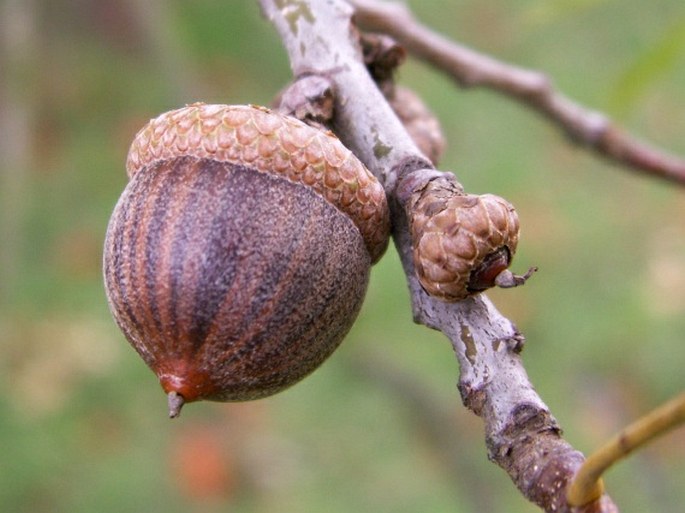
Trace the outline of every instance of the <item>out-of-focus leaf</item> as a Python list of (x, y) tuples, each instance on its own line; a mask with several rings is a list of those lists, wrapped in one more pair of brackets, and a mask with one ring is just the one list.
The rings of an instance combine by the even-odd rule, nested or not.
[(581, 14), (602, 4), (608, 3), (613, 0), (560, 0), (552, 2), (539, 2), (528, 10), (525, 16), (525, 21), (529, 25), (542, 25), (554, 23), (567, 18)]
[(685, 16), (681, 16), (670, 29), (665, 31), (660, 39), (656, 40), (653, 45), (646, 49), (643, 53), (639, 54), (621, 75), (615, 86), (609, 102), (609, 110), (618, 116), (627, 112), (634, 106), (647, 89), (672, 69), (678, 61), (685, 58)]

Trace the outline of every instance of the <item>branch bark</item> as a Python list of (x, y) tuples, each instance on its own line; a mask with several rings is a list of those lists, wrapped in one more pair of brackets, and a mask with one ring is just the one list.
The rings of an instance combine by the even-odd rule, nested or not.
[(350, 0), (356, 9), (355, 21), (368, 30), (379, 31), (391, 36), (406, 48), (408, 52), (431, 64), (451, 77), (463, 88), (485, 87), (524, 104), (543, 115), (565, 133), (571, 141), (594, 152), (610, 161), (643, 173), (685, 185), (685, 160), (640, 140), (626, 132), (601, 112), (591, 110), (575, 102), (554, 88), (551, 80), (543, 73), (514, 66), (503, 62), (447, 39), (419, 23), (404, 4), (374, 0)]
[(363, 63), (356, 30), (352, 23), (353, 8), (342, 0), (323, 2), (311, 0), (260, 0), (264, 14), (276, 27), (287, 50), (295, 77), (318, 75), (329, 80), (334, 90), (334, 131), (383, 183), (391, 205), (394, 241), (402, 261), (410, 290), (415, 321), (442, 332), (450, 339), (461, 368), (459, 388), (464, 404), (483, 419), (489, 456), (507, 472), (524, 496), (548, 512), (618, 512), (616, 506), (606, 494), (588, 506), (573, 509), (566, 503), (566, 488), (585, 458), (560, 436), (560, 427), (530, 382), (519, 356), (524, 338), (511, 321), (501, 315), (485, 295), (481, 294), (456, 303), (446, 303), (427, 295), (418, 283), (412, 262), (412, 250), (402, 190), (445, 173), (433, 170), (429, 161), (417, 148), (373, 81)]

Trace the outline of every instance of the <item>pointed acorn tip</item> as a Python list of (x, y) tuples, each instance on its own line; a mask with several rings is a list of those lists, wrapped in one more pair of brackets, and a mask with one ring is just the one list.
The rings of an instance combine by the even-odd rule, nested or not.
[(506, 269), (497, 275), (495, 279), (495, 285), (501, 288), (510, 288), (517, 287), (526, 283), (526, 282), (534, 273), (538, 271), (538, 267), (532, 267), (523, 275), (517, 275)]
[(169, 418), (175, 418), (179, 416), (182, 408), (185, 403), (183, 396), (174, 391), (168, 393), (168, 404)]

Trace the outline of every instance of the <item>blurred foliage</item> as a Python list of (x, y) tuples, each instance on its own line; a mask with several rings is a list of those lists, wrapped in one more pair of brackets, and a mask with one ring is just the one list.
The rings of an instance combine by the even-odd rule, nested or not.
[(644, 90), (679, 63), (685, 51), (685, 16), (681, 16), (670, 28), (664, 30), (663, 35), (657, 42), (646, 49), (625, 71), (618, 80), (611, 103), (614, 111), (624, 112), (631, 108), (641, 95)]
[[(249, 404), (199, 404), (188, 407), (177, 422), (166, 419), (164, 398), (153, 376), (126, 343), (109, 316), (100, 277), (101, 246), (109, 214), (125, 183), (123, 164), (129, 142), (140, 125), (159, 112), (196, 101), (265, 104), (289, 79), (289, 66), (275, 33), (253, 2), (118, 0), (1, 0), (0, 5), (0, 282), (0, 437), (0, 512), (303, 512), (533, 512), (502, 471), (487, 461), (480, 420), (463, 408), (455, 387), (459, 371), (448, 342), (439, 334), (413, 324), (403, 275), (393, 248), (375, 269), (362, 316), (338, 352), (311, 377), (279, 396)], [(567, 144), (552, 127), (526, 109), (484, 91), (464, 92), (423, 64), (409, 60), (398, 77), (425, 97), (442, 120), (450, 145), (442, 167), (454, 170), (470, 191), (500, 193), (518, 206), (524, 230), (515, 269), (537, 264), (541, 271), (521, 290), (492, 292), (491, 297), (528, 337), (523, 357), (532, 380), (563, 426), (568, 440), (586, 452), (626, 423), (683, 388), (685, 315), (685, 197), (679, 188), (618, 169)], [(682, 0), (477, 2), (410, 1), (420, 18), (442, 32), (503, 59), (546, 71), (566, 93), (592, 107), (618, 114), (629, 130), (685, 155), (685, 61)], [(682, 512), (685, 435), (682, 429), (631, 458), (608, 476), (608, 487), (624, 512)]]

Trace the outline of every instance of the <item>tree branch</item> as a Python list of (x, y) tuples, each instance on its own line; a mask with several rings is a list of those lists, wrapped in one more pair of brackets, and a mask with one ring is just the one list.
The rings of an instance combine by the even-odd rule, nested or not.
[(394, 241), (402, 261), (410, 289), (415, 321), (442, 332), (450, 339), (461, 368), (459, 387), (464, 404), (484, 420), (489, 456), (506, 470), (522, 494), (548, 512), (617, 512), (617, 508), (606, 495), (586, 506), (571, 510), (566, 501), (566, 487), (583, 461), (583, 456), (561, 438), (558, 424), (532, 386), (519, 357), (524, 339), (512, 322), (501, 315), (485, 295), (481, 294), (456, 303), (446, 303), (426, 294), (418, 282), (413, 266), (412, 249), (405, 208), (406, 197), (416, 186), (447, 174), (433, 170), (429, 161), (417, 148), (364, 67), (356, 31), (351, 21), (353, 11), (350, 5), (341, 0), (323, 2), (311, 0), (260, 0), (264, 14), (276, 27), (287, 50), (295, 76), (319, 75), (330, 80), (334, 94), (334, 131), (383, 183), (391, 204)]
[(542, 114), (555, 124), (574, 142), (595, 152), (613, 162), (631, 169), (685, 185), (685, 160), (637, 139), (623, 130), (602, 113), (587, 109), (554, 89), (550, 79), (542, 73), (510, 65), (454, 42), (436, 33), (418, 22), (404, 4), (374, 0), (350, 0), (356, 9), (355, 20), (362, 28), (382, 32), (393, 37), (411, 53), (449, 75), (462, 87), (483, 87), (491, 89), (526, 105)]
[(581, 467), (570, 486), (568, 493), (568, 499), (571, 504), (583, 504), (590, 501), (603, 492), (603, 485), (601, 476), (612, 466), (635, 450), (685, 422), (685, 392), (681, 394), (636, 420), (636, 421), (623, 429), (616, 435), (593, 453)]

